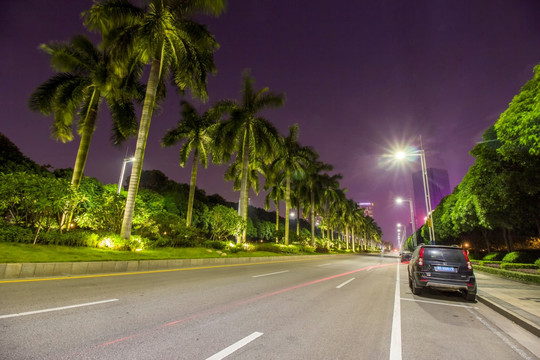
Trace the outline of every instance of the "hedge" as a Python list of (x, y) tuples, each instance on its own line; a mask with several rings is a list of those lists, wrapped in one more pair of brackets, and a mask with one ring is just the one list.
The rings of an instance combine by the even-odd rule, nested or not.
[(503, 277), (522, 281), (535, 283), (540, 284), (540, 274), (537, 275), (518, 272), (506, 270), (483, 266), (477, 265), (473, 265), (474, 270), (477, 270), (489, 273)]
[(538, 266), (535, 264), (515, 263), (504, 263), (502, 264), (501, 265), (501, 269), (507, 270), (510, 269), (538, 269)]

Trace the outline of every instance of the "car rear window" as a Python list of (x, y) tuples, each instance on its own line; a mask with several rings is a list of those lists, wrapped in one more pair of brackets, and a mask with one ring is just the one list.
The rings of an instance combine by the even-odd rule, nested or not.
[(448, 262), (456, 262), (460, 263), (466, 261), (462, 250), (460, 249), (433, 248), (425, 248), (424, 253), (424, 260), (432, 260)]

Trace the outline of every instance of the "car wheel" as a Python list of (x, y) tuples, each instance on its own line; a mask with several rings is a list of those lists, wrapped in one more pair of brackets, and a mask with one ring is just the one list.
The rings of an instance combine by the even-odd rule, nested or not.
[(409, 287), (412, 291), (412, 281), (410, 273), (408, 275), (408, 281)]
[(465, 299), (470, 302), (475, 302), (476, 300), (476, 291), (466, 291), (465, 294)]
[(422, 288), (417, 287), (414, 279), (411, 280), (412, 284), (411, 289), (413, 294), (416, 295), (421, 295), (422, 291)]

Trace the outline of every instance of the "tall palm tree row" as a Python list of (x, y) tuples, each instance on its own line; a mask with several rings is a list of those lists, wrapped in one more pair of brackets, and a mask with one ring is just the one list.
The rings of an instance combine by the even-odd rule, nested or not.
[[(97, 0), (83, 16), (87, 28), (101, 33), (102, 43), (99, 49), (86, 37), (81, 35), (74, 37), (71, 42), (42, 45), (42, 49), (51, 55), (51, 62), (59, 73), (44, 83), (30, 96), (30, 109), (54, 116), (52, 135), (62, 141), (73, 140), (72, 128), (76, 117), (81, 138), (71, 184), (77, 189), (81, 180), (100, 105), (104, 98), (112, 114), (113, 143), (117, 144), (138, 131), (134, 160), (129, 185), (121, 233), (124, 238), (130, 238), (135, 203), (154, 106), (166, 96), (165, 82), (169, 77), (183, 94), (188, 89), (195, 98), (207, 101), (206, 81), (208, 74), (216, 72), (212, 56), (219, 45), (206, 27), (194, 21), (194, 16), (201, 13), (218, 17), (225, 8), (224, 0), (149, 0), (142, 7), (135, 6), (127, 0)], [(256, 91), (250, 72), (243, 73), (243, 84), (240, 101), (220, 101), (200, 115), (192, 104), (182, 100), (181, 118), (176, 127), (168, 131), (162, 138), (162, 146), (181, 144), (179, 152), (180, 166), (185, 167), (189, 157), (193, 153), (186, 226), (191, 225), (198, 167), (199, 163), (207, 167), (210, 154), (214, 163), (228, 162), (235, 156), (225, 175), (225, 180), (234, 180), (233, 188), (240, 191), (238, 207), (239, 214), (247, 221), (250, 188), (258, 194), (260, 174), (266, 179), (265, 190), (270, 189), (265, 204), (268, 209), (271, 199), (276, 207), (276, 231), (279, 230), (279, 202), (285, 200), (285, 243), (289, 244), (289, 213), (292, 207), (310, 212), (311, 242), (315, 247), (315, 213), (323, 216), (329, 245), (337, 230), (347, 246), (356, 249), (355, 234), (364, 234), (364, 247), (368, 238), (379, 242), (382, 233), (373, 219), (364, 217), (353, 201), (346, 198), (344, 190), (339, 188), (340, 175), (327, 175), (333, 167), (318, 160), (318, 155), (312, 148), (301, 146), (298, 140), (298, 125), (290, 126), (288, 136), (280, 136), (274, 125), (259, 114), (265, 109), (283, 106), (286, 96), (272, 92), (266, 87)], [(134, 99), (142, 103), (142, 112), (139, 124), (135, 120)], [(148, 80), (144, 87), (138, 81), (149, 64)], [(246, 230), (236, 238), (238, 242), (246, 242)]]
[(110, 49), (116, 64), (116, 70), (121, 74), (135, 70), (141, 75), (141, 67), (146, 64), (150, 64), (150, 69), (143, 106), (126, 202), (121, 236), (128, 239), (131, 233), (135, 200), (137, 194), (150, 125), (159, 90), (165, 93), (164, 80), (171, 75), (175, 85), (182, 91), (189, 89), (193, 95), (203, 100), (207, 100), (206, 82), (207, 74), (216, 72), (212, 55), (219, 45), (206, 27), (195, 22), (192, 16), (202, 13), (218, 16), (224, 9), (224, 0), (150, 0), (145, 7), (137, 7), (124, 0), (105, 0), (95, 3), (84, 15), (86, 27), (101, 32), (105, 48)]
[[(228, 113), (230, 117), (218, 125), (216, 141), (222, 152), (222, 160), (228, 161), (234, 153), (242, 168), (239, 170), (240, 182), (239, 212), (243, 219), (247, 222), (249, 191), (249, 167), (251, 158), (259, 157), (263, 163), (268, 163), (273, 160), (278, 138), (278, 132), (273, 124), (258, 114), (266, 108), (273, 108), (282, 106), (285, 99), (284, 94), (275, 94), (266, 87), (258, 91), (254, 90), (254, 81), (249, 72), (245, 72), (243, 76), (242, 102), (232, 101), (223, 101), (219, 103), (219, 108)], [(245, 242), (246, 238), (246, 230), (236, 241)]]
[(314, 150), (308, 147), (301, 146), (298, 142), (298, 125), (296, 124), (289, 128), (289, 136), (281, 138), (279, 152), (272, 165), (274, 167), (283, 169), (284, 174), (285, 186), (285, 244), (288, 245), (289, 241), (289, 214), (291, 207), (291, 179), (299, 180), (304, 178), (306, 174), (306, 169), (308, 169), (310, 161), (314, 156)]

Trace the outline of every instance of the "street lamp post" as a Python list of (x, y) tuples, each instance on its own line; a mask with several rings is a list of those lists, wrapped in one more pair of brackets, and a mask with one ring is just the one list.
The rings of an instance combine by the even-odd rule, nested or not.
[(413, 200), (410, 198), (406, 199), (400, 198), (396, 198), (396, 204), (400, 204), (404, 202), (408, 202), (410, 206), (411, 225), (412, 229), (413, 241), (413, 246), (415, 247), (417, 246), (416, 233), (416, 224), (414, 210), (413, 204)]
[(122, 184), (125, 172), (126, 164), (134, 161), (136, 159), (133, 157), (129, 158), (124, 158), (121, 172), (118, 184), (117, 194), (120, 194)]
[(429, 190), (429, 181), (427, 171), (427, 166), (425, 156), (425, 152), (423, 148), (415, 152), (409, 153), (399, 152), (395, 155), (397, 159), (402, 159), (408, 156), (420, 156), (421, 160), (422, 175), (424, 191), (426, 207), (428, 227), (430, 239), (430, 244), (435, 244), (435, 236), (431, 205), (431, 202)]

